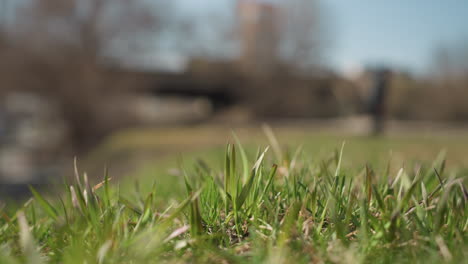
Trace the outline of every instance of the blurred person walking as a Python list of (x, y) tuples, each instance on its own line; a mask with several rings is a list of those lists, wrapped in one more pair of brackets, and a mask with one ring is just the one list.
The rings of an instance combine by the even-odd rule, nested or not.
[(391, 71), (386, 68), (379, 68), (374, 70), (372, 74), (372, 82), (371, 93), (369, 99), (368, 106), (369, 112), (372, 117), (372, 135), (381, 135), (384, 131), (385, 127), (386, 105), (389, 86), (390, 81), (391, 77)]

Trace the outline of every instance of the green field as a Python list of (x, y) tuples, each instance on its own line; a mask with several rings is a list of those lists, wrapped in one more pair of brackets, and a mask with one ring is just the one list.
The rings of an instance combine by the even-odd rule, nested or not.
[[(79, 165), (73, 179), (63, 190), (60, 197), (32, 191), (34, 197), (20, 206), (3, 205), (0, 210), (0, 263), (310, 263), (465, 263), (468, 256), (468, 192), (466, 188), (468, 168), (467, 137), (463, 135), (422, 136), (418, 134), (393, 135), (383, 138), (343, 135), (306, 128), (275, 128), (275, 134), (251, 128), (238, 129), (234, 137), (229, 129), (204, 127), (187, 130), (177, 129), (128, 131), (116, 134), (89, 156), (96, 163), (109, 164), (110, 172), (98, 180), (85, 177)], [(129, 170), (120, 165), (131, 160), (145, 160)]]

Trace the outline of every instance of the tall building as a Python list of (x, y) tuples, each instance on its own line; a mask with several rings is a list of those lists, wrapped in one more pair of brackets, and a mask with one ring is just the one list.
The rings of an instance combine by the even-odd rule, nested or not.
[(238, 16), (239, 33), (241, 48), (240, 60), (242, 65), (246, 70), (253, 71), (266, 71), (275, 65), (278, 58), (279, 48), (279, 36), (280, 32), (279, 25), (279, 20), (280, 10), (279, 6), (271, 1), (259, 0), (238, 0), (238, 4), (237, 8)]

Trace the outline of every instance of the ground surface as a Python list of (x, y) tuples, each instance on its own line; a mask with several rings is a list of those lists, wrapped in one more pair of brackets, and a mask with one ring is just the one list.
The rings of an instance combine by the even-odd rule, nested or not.
[[(274, 135), (259, 126), (240, 127), (234, 130), (218, 126), (133, 130), (117, 133), (98, 148), (79, 166), (77, 175), (68, 187), (62, 187), (62, 196), (36, 194), (33, 199), (20, 206), (0, 205), (0, 263), (158, 263), (162, 261), (178, 263), (192, 262), (233, 263), (405, 263), (460, 263), (466, 260), (468, 249), (468, 193), (466, 189), (468, 170), (468, 135), (462, 131), (426, 132), (393, 130), (386, 137), (367, 137), (358, 131), (343, 133), (342, 128), (298, 124), (273, 127)], [(111, 180), (102, 176), (103, 164), (108, 164)], [(89, 177), (84, 177), (83, 170), (89, 171)]]
[[(385, 168), (390, 160), (393, 169), (398, 169), (402, 166), (423, 161), (434, 160), (442, 151), (446, 154), (449, 167), (468, 167), (468, 131), (465, 127), (444, 124), (416, 123), (391, 123), (386, 135), (378, 137), (367, 137), (368, 125), (364, 119), (356, 121), (344, 120), (307, 123), (301, 122), (283, 123), (271, 126), (281, 147), (292, 151), (300, 147), (309, 155), (311, 160), (319, 160), (328, 157), (345, 142), (345, 158), (342, 165), (358, 169), (370, 164), (378, 169)], [(181, 159), (189, 163), (201, 159), (209, 161), (214, 166), (219, 167), (223, 164), (222, 154), (227, 143), (234, 142), (234, 134), (248, 150), (255, 152), (258, 147), (270, 145), (261, 124), (232, 127), (228, 125), (207, 125), (186, 127), (134, 129), (116, 133), (93, 151), (87, 158), (82, 160), (82, 169), (101, 178), (104, 163), (106, 164), (114, 177), (133, 178), (130, 176), (143, 177), (161, 173), (166, 174), (169, 170), (177, 167)]]

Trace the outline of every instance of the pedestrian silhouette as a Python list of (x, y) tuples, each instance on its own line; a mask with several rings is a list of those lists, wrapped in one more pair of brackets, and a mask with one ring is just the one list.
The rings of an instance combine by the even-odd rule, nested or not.
[(391, 71), (385, 68), (379, 68), (372, 71), (372, 84), (368, 107), (370, 115), (372, 116), (372, 120), (373, 124), (372, 127), (372, 131), (373, 135), (381, 135), (384, 131), (385, 127), (386, 107), (387, 95), (389, 86)]

